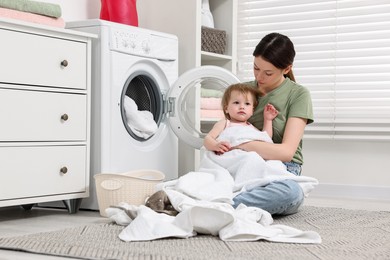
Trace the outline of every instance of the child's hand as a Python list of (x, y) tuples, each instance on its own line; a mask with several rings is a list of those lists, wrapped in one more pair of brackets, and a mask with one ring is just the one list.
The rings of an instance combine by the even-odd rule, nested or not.
[(214, 149), (215, 154), (220, 155), (224, 154), (226, 152), (230, 151), (231, 147), (230, 143), (225, 141), (220, 141), (222, 142), (218, 142), (216, 146), (216, 149)]
[(272, 104), (267, 104), (264, 108), (264, 120), (272, 120), (277, 116), (279, 112), (276, 109)]

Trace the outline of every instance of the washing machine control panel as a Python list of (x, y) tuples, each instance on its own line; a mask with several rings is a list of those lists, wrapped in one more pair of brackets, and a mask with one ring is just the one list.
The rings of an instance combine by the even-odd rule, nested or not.
[(133, 31), (113, 30), (111, 37), (112, 41), (111, 42), (111, 48), (118, 51), (135, 55), (147, 56), (151, 54), (150, 39), (150, 34)]
[[(150, 58), (154, 58), (162, 60), (173, 61), (177, 59), (177, 38), (172, 38), (161, 36), (151, 33), (146, 30), (137, 30), (137, 27), (132, 30), (128, 30), (112, 29), (111, 34), (110, 48), (112, 50), (127, 54)], [(170, 48), (166, 49), (162, 50), (162, 48)]]

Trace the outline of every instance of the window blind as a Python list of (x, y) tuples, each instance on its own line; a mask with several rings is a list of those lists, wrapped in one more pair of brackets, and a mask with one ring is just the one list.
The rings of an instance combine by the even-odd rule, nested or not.
[(253, 80), (253, 59), (252, 52), (261, 38), (271, 32), (278, 32), (286, 35), (293, 41), (296, 51), (296, 56), (293, 69), (297, 82), (310, 90), (313, 102), (315, 123), (307, 126), (304, 138), (325, 139), (379, 140), (390, 140), (390, 1), (386, 0), (327, 0), (243, 0), (238, 2), (238, 35), (237, 50), (238, 59), (237, 74), (241, 81)]

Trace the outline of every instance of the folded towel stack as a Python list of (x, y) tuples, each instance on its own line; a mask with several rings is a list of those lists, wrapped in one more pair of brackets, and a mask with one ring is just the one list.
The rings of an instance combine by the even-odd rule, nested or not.
[(222, 110), (221, 103), (221, 98), (223, 95), (223, 91), (215, 89), (202, 87), (201, 90), (201, 101), (200, 105), (201, 111), (201, 118), (204, 119), (211, 119), (216, 120), (224, 118), (224, 114)]
[(0, 0), (0, 17), (7, 18), (15, 19), (29, 22), (42, 24), (56, 27), (65, 28), (65, 21), (61, 17), (62, 13), (60, 5), (56, 4), (35, 1), (29, 0)]

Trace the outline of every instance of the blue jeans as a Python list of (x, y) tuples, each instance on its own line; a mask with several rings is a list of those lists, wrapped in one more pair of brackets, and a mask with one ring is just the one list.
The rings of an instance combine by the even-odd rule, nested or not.
[(293, 162), (284, 162), (285, 167), (286, 165), (287, 171), (288, 171), (298, 176), (302, 175), (301, 174), (301, 165), (297, 163)]
[[(287, 215), (296, 213), (301, 205), (303, 204), (304, 199), (304, 195), (302, 190), (298, 183), (292, 180), (281, 180), (272, 182), (265, 186), (255, 188), (249, 191), (243, 192), (239, 194), (233, 199), (235, 208), (241, 203), (247, 206), (258, 207), (269, 212), (271, 215)], [(300, 165), (289, 161), (286, 165), (288, 170), (297, 175), (300, 175), (301, 169)]]

